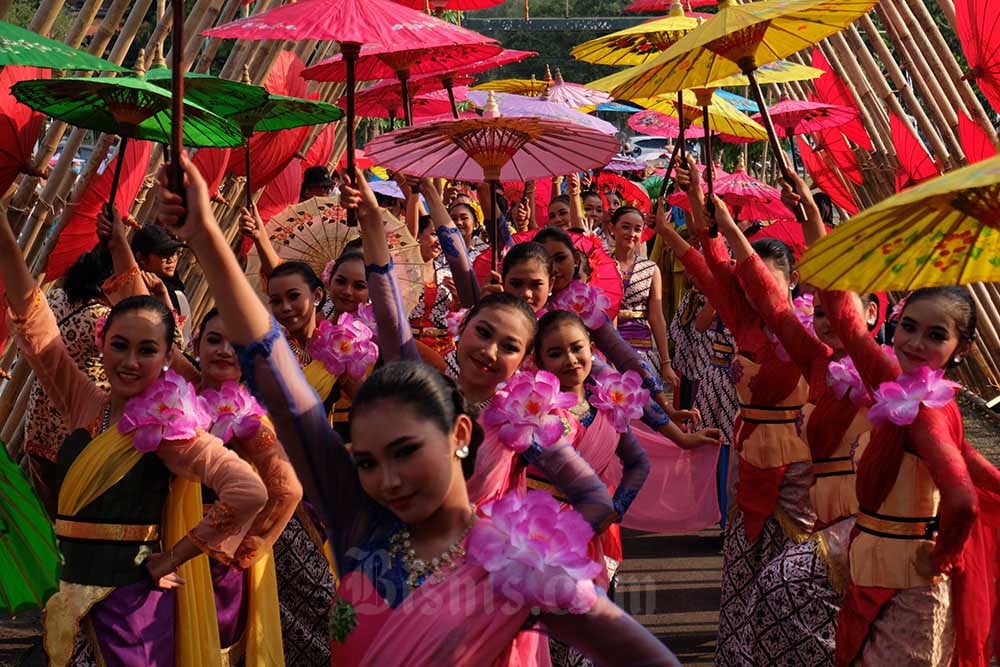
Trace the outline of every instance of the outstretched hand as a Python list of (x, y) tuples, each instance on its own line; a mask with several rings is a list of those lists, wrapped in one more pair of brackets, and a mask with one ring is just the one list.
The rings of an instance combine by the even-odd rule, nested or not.
[(733, 218), (725, 202), (718, 196), (718, 195), (712, 194), (712, 201), (714, 205), (712, 221), (724, 234), (740, 231)]
[(117, 208), (108, 204), (104, 204), (101, 208), (97, 218), (97, 227), (98, 237), (101, 241), (110, 245), (127, 245), (127, 236), (123, 220)]
[(675, 180), (678, 186), (687, 193), (692, 202), (704, 203), (704, 193), (701, 188), (701, 176), (694, 158), (690, 155), (686, 155), (686, 162), (679, 162), (675, 170)]
[(347, 209), (357, 209), (359, 222), (366, 222), (371, 223), (375, 221), (381, 222), (382, 216), (379, 205), (374, 193), (365, 179), (361, 170), (356, 167), (353, 176), (345, 174), (341, 192), (341, 206)]
[(158, 223), (166, 228), (183, 241), (189, 242), (203, 234), (209, 225), (216, 224), (207, 185), (199, 170), (190, 160), (186, 151), (180, 154), (180, 162), (184, 176), (184, 196), (171, 190), (169, 179), (170, 162), (162, 166), (158, 175), (159, 187), (159, 204), (157, 218)]
[(259, 240), (264, 233), (265, 226), (256, 204), (252, 204), (252, 210), (246, 207), (242, 207), (240, 211), (240, 228), (243, 235), (255, 241)]

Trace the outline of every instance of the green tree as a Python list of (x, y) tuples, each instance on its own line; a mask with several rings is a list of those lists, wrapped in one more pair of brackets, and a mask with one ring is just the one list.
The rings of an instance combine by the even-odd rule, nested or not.
[[(7, 22), (27, 28), (40, 7), (40, 0), (14, 0), (4, 18)], [(64, 5), (48, 36), (54, 39), (63, 40), (67, 34), (77, 13)]]

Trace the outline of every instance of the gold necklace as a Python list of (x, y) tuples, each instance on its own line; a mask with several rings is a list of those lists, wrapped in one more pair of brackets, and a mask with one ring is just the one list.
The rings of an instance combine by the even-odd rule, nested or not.
[(469, 524), (449, 547), (438, 556), (428, 561), (416, 557), (415, 550), (412, 546), (411, 534), (405, 527), (390, 537), (389, 542), (389, 552), (391, 559), (395, 562), (401, 563), (407, 574), (406, 582), (408, 589), (412, 591), (430, 579), (432, 575), (436, 583), (443, 581), (447, 573), (445, 567), (450, 571), (456, 570), (464, 559), (466, 554), (463, 544), (468, 534), (475, 522), (475, 506), (472, 506), (472, 519)]
[(591, 406), (589, 402), (586, 398), (583, 398), (576, 406), (569, 408), (569, 412), (578, 418), (583, 416), (591, 410)]

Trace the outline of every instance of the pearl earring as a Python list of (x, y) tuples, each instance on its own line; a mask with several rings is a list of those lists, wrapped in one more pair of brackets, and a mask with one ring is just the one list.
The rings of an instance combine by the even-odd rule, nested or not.
[(961, 357), (956, 355), (953, 359), (953, 363), (957, 364), (961, 363), (962, 359)]
[(470, 451), (468, 445), (464, 445), (457, 449), (455, 454), (457, 458), (465, 460), (469, 455)]
[(164, 365), (162, 368), (162, 369), (164, 373), (168, 371), (169, 370), (169, 366), (168, 365)]
[(199, 366), (201, 362), (200, 357), (201, 356), (196, 356), (194, 360), (196, 365), (197, 363)]

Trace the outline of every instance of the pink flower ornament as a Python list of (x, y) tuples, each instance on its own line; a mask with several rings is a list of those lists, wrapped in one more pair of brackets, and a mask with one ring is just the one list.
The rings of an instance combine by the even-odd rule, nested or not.
[(631, 421), (642, 417), (643, 409), (650, 397), (648, 390), (643, 388), (641, 376), (636, 371), (629, 370), (622, 374), (609, 369), (599, 377), (589, 399), (591, 405), (600, 410), (610, 413), (611, 420), (618, 434), (629, 431)]
[(838, 360), (831, 361), (828, 367), (827, 382), (837, 399), (842, 399), (848, 395), (853, 403), (857, 406), (870, 405), (871, 399), (851, 356), (845, 356)]
[(369, 303), (360, 304), (357, 310), (356, 317), (363, 324), (370, 329), (374, 337), (377, 337), (377, 327), (375, 318), (373, 305)]
[(345, 373), (355, 379), (363, 378), (378, 358), (378, 346), (372, 341), (373, 333), (362, 321), (348, 313), (342, 313), (336, 325), (325, 320), (320, 323), (316, 335), (309, 344), (307, 349), (311, 356), (322, 363), (331, 374), (339, 376)]
[(449, 312), (446, 316), (447, 329), (450, 336), (457, 341), (462, 323), (464, 322), (468, 314), (469, 310), (464, 308), (457, 311)]
[(894, 382), (883, 382), (874, 393), (874, 405), (868, 410), (868, 417), (874, 426), (890, 423), (900, 426), (911, 424), (915, 420), (921, 405), (933, 408), (942, 408), (953, 399), (960, 384), (944, 379), (944, 370), (933, 371), (924, 366), (911, 373), (904, 373)]
[(107, 313), (96, 318), (94, 322), (94, 342), (97, 349), (99, 350), (103, 348), (104, 337), (107, 321)]
[(599, 329), (607, 319), (606, 311), (610, 306), (610, 299), (601, 291), (578, 280), (572, 282), (564, 289), (552, 297), (550, 302), (552, 310), (566, 310), (577, 314), (589, 329)]
[(814, 316), (815, 312), (814, 299), (813, 294), (805, 294), (798, 297), (793, 300), (793, 311), (798, 320), (803, 324), (803, 326), (811, 332), (814, 330)]
[(203, 430), (207, 428), (210, 420), (198, 400), (194, 387), (178, 374), (168, 370), (163, 378), (155, 382), (140, 395), (130, 399), (126, 404), (123, 416), (118, 425), (119, 431), (124, 434), (134, 433), (133, 447), (144, 453), (154, 452), (163, 440), (185, 441), (195, 437), (199, 429)]
[(226, 381), (219, 390), (204, 389), (198, 398), (201, 407), (211, 420), (209, 430), (214, 435), (224, 442), (228, 442), (235, 436), (241, 439), (249, 438), (256, 434), (260, 427), (260, 419), (266, 412), (243, 385), (234, 381)]
[(334, 268), (336, 264), (337, 259), (330, 259), (325, 265), (322, 272), (321, 277), (322, 281), (325, 286), (329, 285), (331, 280)]
[(503, 389), (497, 392), (496, 396), (482, 415), (483, 424), (488, 427), (498, 428), (498, 436), (505, 446), (519, 453), (528, 449), (534, 441), (543, 447), (551, 446), (565, 436), (565, 426), (560, 411), (575, 406), (578, 400), (575, 394), (561, 391), (559, 382), (555, 375), (545, 371), (539, 371), (534, 374), (522, 372), (515, 374)]
[(468, 536), (467, 557), (488, 571), (494, 593), (520, 605), (539, 608), (546, 612), (567, 611), (578, 614), (587, 613), (597, 601), (597, 592), (592, 580), (604, 566), (588, 557), (587, 548), (594, 531), (576, 511), (563, 509), (550, 494), (539, 491), (531, 491), (523, 496), (514, 491), (480, 508), (484, 518), (474, 525)]

